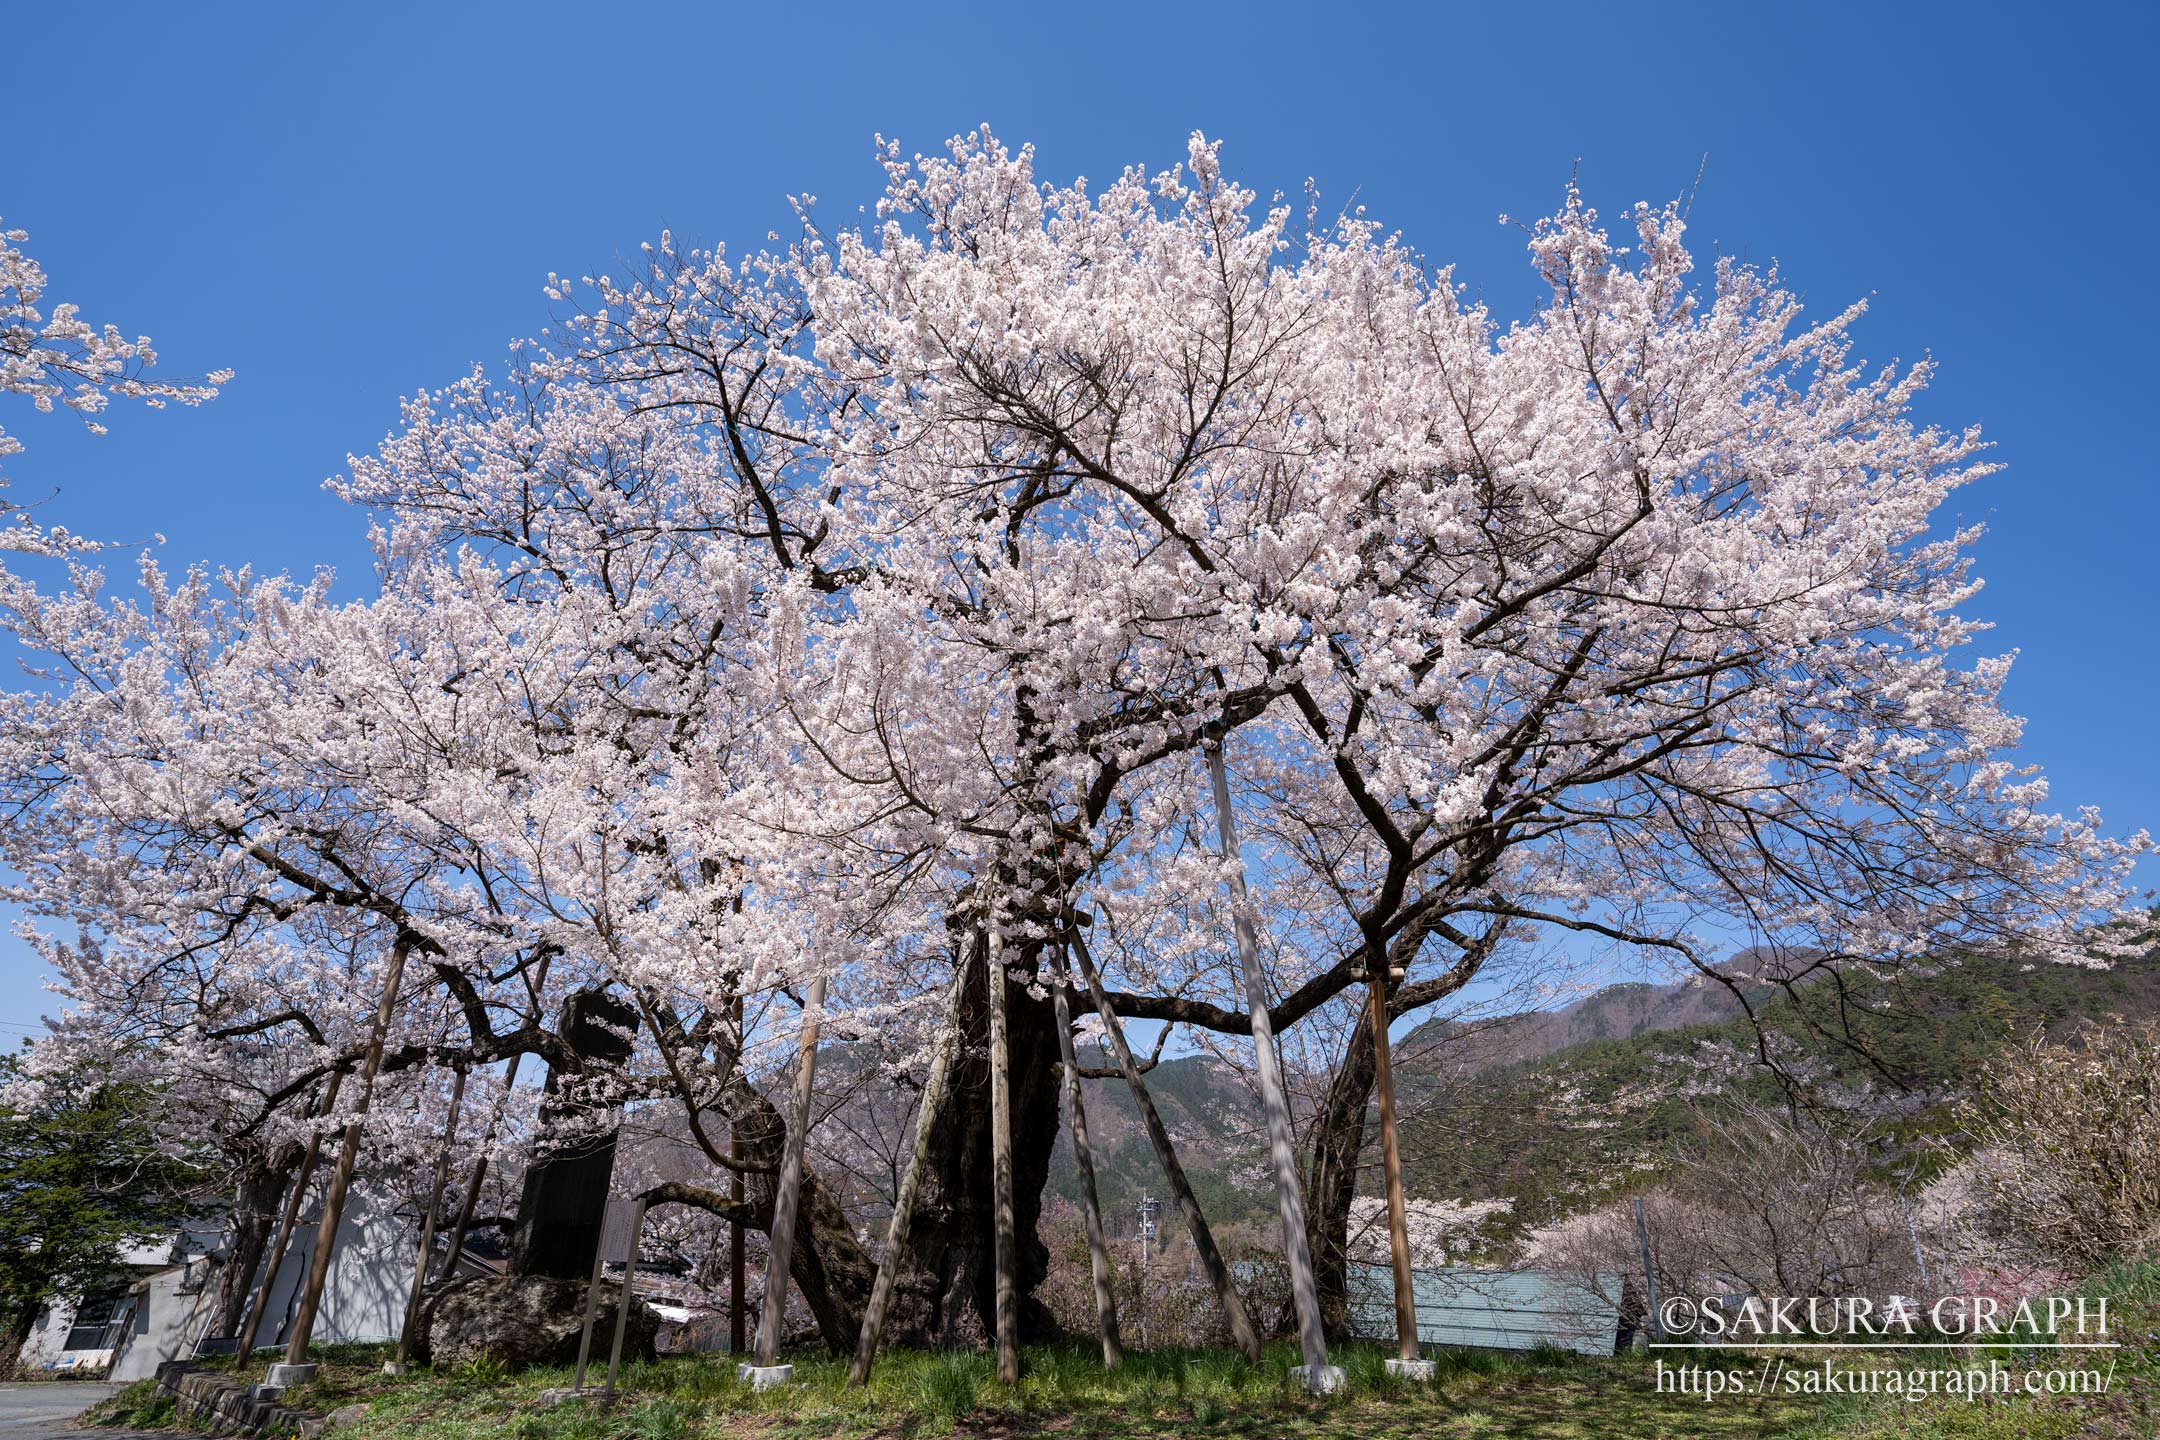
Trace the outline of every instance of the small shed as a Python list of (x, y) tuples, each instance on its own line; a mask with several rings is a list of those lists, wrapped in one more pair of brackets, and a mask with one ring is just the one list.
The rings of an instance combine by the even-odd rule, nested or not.
[[(1619, 1307), (1610, 1297), (1620, 1294), (1619, 1277), (1602, 1275), (1592, 1277), (1552, 1270), (1450, 1267), (1412, 1271), (1418, 1337), (1421, 1345), (1526, 1350), (1547, 1346), (1585, 1355), (1612, 1355), (1618, 1345)], [(1392, 1273), (1388, 1266), (1352, 1263), (1349, 1267), (1349, 1322), (1353, 1334), (1363, 1339), (1392, 1342), (1396, 1336)]]

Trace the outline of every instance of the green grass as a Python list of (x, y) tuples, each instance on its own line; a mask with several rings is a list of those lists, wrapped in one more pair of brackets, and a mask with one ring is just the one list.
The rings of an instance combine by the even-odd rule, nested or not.
[[(1402, 1440), (1433, 1434), (1549, 1440), (1760, 1436), (1805, 1418), (1800, 1406), (1713, 1405), (1655, 1392), (1649, 1364), (1638, 1356), (1592, 1361), (1556, 1354), (1443, 1353), (1433, 1384), (1404, 1383), (1385, 1373), (1386, 1349), (1344, 1346), (1334, 1357), (1350, 1377), (1344, 1393), (1321, 1401), (1304, 1395), (1288, 1377), (1298, 1358), (1291, 1346), (1271, 1346), (1258, 1366), (1229, 1351), (1154, 1351), (1135, 1355), (1106, 1375), (1093, 1348), (1074, 1345), (1027, 1348), (1018, 1385), (1000, 1387), (987, 1354), (902, 1352), (885, 1356), (865, 1389), (845, 1385), (846, 1362), (820, 1354), (793, 1355), (797, 1385), (756, 1394), (740, 1383), (725, 1355), (672, 1358), (626, 1366), (618, 1403), (543, 1404), (541, 1391), (570, 1384), (569, 1369), (541, 1369), (510, 1376), (466, 1370), (383, 1377), (380, 1349), (353, 1347), (321, 1353), (317, 1379), (287, 1396), (287, 1404), (322, 1413), (357, 1403), (369, 1407), (360, 1432), (372, 1440), (705, 1440), (741, 1436), (785, 1440), (925, 1440), (948, 1435), (1056, 1435), (1062, 1440), (1271, 1440), (1288, 1435), (1323, 1440)], [(170, 1411), (153, 1418), (136, 1386), (100, 1408), (97, 1423), (170, 1429)]]
[(1938, 1352), (1950, 1357), (1930, 1364), (1953, 1365), (1966, 1354), (1993, 1355), (2015, 1369), (2065, 1369), (2090, 1365), (2109, 1374), (2104, 1395), (2026, 1396), (1979, 1402), (1940, 1397), (1907, 1400), (1873, 1396), (1824, 1401), (1808, 1423), (1792, 1433), (1790, 1440), (2066, 1440), (2070, 1437), (2152, 1437), (2160, 1434), (2160, 1257), (2124, 1262), (2090, 1280), (2083, 1293), (2111, 1299), (2110, 1333), (2124, 1347), (2115, 1352), (2090, 1352), (2095, 1358), (2075, 1358), (2077, 1353), (2013, 1348), (1992, 1352)]
[(146, 1379), (134, 1382), (99, 1404), (93, 1413), (93, 1423), (107, 1427), (148, 1429), (175, 1428), (178, 1424), (174, 1398), (158, 1389), (155, 1381)]
[[(1401, 1382), (1385, 1372), (1386, 1349), (1345, 1346), (1333, 1356), (1349, 1376), (1344, 1393), (1322, 1401), (1303, 1395), (1288, 1378), (1297, 1357), (1289, 1346), (1271, 1346), (1258, 1366), (1229, 1351), (1150, 1351), (1105, 1374), (1092, 1347), (1029, 1347), (1017, 1386), (998, 1385), (987, 1354), (903, 1352), (883, 1357), (868, 1388), (847, 1387), (845, 1362), (822, 1354), (793, 1355), (797, 1385), (752, 1394), (724, 1355), (671, 1358), (627, 1366), (617, 1403), (544, 1404), (540, 1392), (570, 1384), (567, 1367), (504, 1375), (484, 1367), (385, 1378), (380, 1347), (330, 1347), (316, 1380), (288, 1397), (296, 1407), (323, 1412), (358, 1403), (369, 1407), (357, 1434), (375, 1440), (890, 1440), (952, 1436), (1089, 1440), (1401, 1440), (1440, 1435), (1478, 1440), (2031, 1440), (2155, 1435), (2160, 1389), (2160, 1263), (2144, 1261), (2096, 1278), (2089, 1291), (2112, 1298), (2123, 1349), (2107, 1396), (1981, 1402), (1746, 1394), (1704, 1398), (1658, 1391), (1655, 1358), (1639, 1354), (1590, 1361), (1556, 1352), (1438, 1354), (1438, 1376), (1431, 1384)], [(139, 1384), (100, 1406), (95, 1422), (148, 1429), (175, 1427), (169, 1403)], [(1762, 1357), (1703, 1351), (1687, 1355), (1704, 1366), (1753, 1370)], [(1912, 1352), (1904, 1366), (1947, 1367), (1966, 1363), (1962, 1351)], [(1840, 1366), (1894, 1365), (1899, 1356), (1838, 1351)], [(2024, 1352), (2034, 1364), (2065, 1363), (2046, 1352)], [(1789, 1363), (1816, 1365), (1824, 1352), (1806, 1352)]]

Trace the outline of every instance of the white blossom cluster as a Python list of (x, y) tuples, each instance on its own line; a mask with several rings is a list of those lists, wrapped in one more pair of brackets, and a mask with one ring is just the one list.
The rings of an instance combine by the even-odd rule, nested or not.
[[(824, 975), (831, 1032), (923, 1044), (968, 931), (995, 923), (1021, 967), (1081, 924), (1121, 1013), (1238, 1033), (1242, 1007), (1200, 747), (1225, 747), (1281, 1026), (1392, 964), (1407, 1007), (1453, 992), (1505, 935), (1569, 929), (1707, 967), (1703, 936), (1737, 924), (1817, 968), (1914, 962), (1948, 945), (2020, 945), (2035, 959), (2093, 959), (2093, 927), (2119, 914), (2142, 838), (2108, 839), (2093, 812), (2055, 813), (1998, 700), (2008, 657), (1968, 658), (1971, 530), (1934, 529), (1945, 497), (1986, 470), (1980, 438), (1911, 419), (1929, 365), (1868, 370), (1850, 352), (1859, 306), (1811, 323), (1775, 273), (1725, 259), (1698, 275), (1678, 209), (1637, 206), (1610, 230), (1575, 193), (1528, 234), (1545, 301), (1510, 321), (1360, 213), (1316, 226), (1232, 183), (1199, 136), (1181, 166), (1058, 187), (985, 130), (922, 158), (883, 144), (886, 196), (864, 229), (823, 233), (742, 257), (658, 241), (624, 274), (549, 281), (556, 321), (510, 361), (407, 400), (398, 429), (333, 485), (371, 517), (381, 583), (366, 601), (336, 601), (328, 582), (140, 565), (125, 595), (79, 556), (52, 579), (0, 572), (0, 623), (33, 668), (0, 702), (0, 864), (73, 1013), (51, 1050), (151, 1067), (200, 1091), (205, 1126), (298, 1125), (298, 1097), (363, 1042), (392, 949), (411, 952), (389, 1073), (541, 1054), (565, 993), (610, 984), (640, 1008), (638, 1092), (711, 1106), (785, 1050), (805, 986)], [(5, 388), (96, 416), (106, 393), (194, 404), (220, 384), (153, 386), (147, 344), (35, 311), (43, 275), (6, 250)]]

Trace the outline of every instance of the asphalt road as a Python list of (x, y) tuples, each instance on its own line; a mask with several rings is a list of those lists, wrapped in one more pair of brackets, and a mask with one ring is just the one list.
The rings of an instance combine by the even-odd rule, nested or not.
[[(114, 1392), (115, 1387), (103, 1384), (52, 1381), (0, 1385), (0, 1440), (85, 1440), (86, 1432), (71, 1427), (69, 1421), (83, 1410)], [(124, 1440), (129, 1432), (99, 1431), (94, 1434)]]

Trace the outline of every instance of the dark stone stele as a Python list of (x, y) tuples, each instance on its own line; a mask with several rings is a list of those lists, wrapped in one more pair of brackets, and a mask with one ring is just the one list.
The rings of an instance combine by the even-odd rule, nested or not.
[[(526, 1171), (511, 1248), (513, 1274), (584, 1282), (589, 1276), (606, 1215), (619, 1128), (619, 1111), (564, 1097), (561, 1077), (550, 1071), (540, 1114), (542, 1134), (568, 1129), (579, 1138), (534, 1156)], [(605, 990), (584, 990), (572, 993), (564, 1003), (557, 1032), (591, 1072), (620, 1068), (630, 1057), (639, 1013), (631, 1003)]]
[[(456, 1368), (476, 1360), (490, 1360), (514, 1371), (538, 1365), (570, 1365), (576, 1362), (583, 1326), (585, 1284), (541, 1276), (492, 1276), (453, 1283), (431, 1299), (420, 1318), (415, 1351), (438, 1368)], [(655, 1356), (660, 1319), (648, 1305), (634, 1301), (625, 1327), (624, 1360)], [(619, 1286), (607, 1286), (595, 1318), (590, 1365), (604, 1376), (612, 1340)]]

